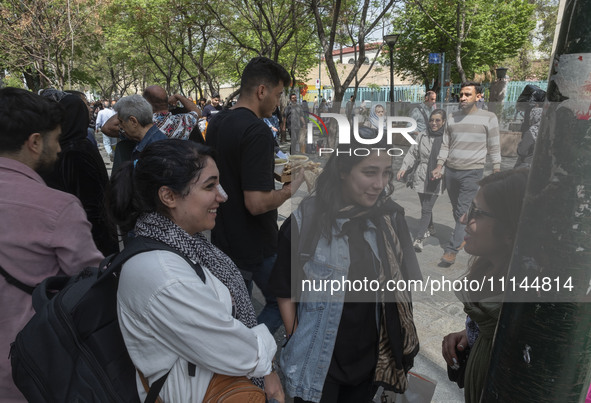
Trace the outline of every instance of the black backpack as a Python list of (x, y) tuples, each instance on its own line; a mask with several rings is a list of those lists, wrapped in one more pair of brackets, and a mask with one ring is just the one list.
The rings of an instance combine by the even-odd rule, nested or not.
[[(184, 257), (205, 283), (205, 276), (201, 267), (193, 263), (178, 251), (160, 242), (142, 237), (132, 239), (122, 252), (104, 259), (98, 268), (87, 268), (74, 277), (60, 276), (50, 277), (36, 287), (32, 295), (35, 314), (27, 324), (17, 335), (10, 352), (13, 381), (29, 402), (102, 402), (140, 402), (136, 384), (136, 370), (127, 352), (119, 326), (117, 314), (117, 292), (119, 275), (123, 263), (136, 254), (153, 250), (165, 250), (174, 252)], [(168, 373), (152, 384), (146, 402), (155, 402)]]

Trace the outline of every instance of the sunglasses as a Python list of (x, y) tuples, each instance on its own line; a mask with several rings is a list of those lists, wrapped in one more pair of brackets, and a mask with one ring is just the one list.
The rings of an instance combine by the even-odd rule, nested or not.
[(485, 216), (496, 219), (497, 217), (491, 213), (477, 208), (474, 203), (475, 202), (472, 202), (466, 216), (466, 221), (467, 223), (471, 222), (472, 219), (477, 219), (480, 217)]

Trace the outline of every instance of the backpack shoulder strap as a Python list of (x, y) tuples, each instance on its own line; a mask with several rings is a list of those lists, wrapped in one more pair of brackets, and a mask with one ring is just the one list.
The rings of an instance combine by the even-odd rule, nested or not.
[(194, 269), (196, 273), (205, 284), (206, 279), (201, 265), (197, 262), (192, 262), (188, 257), (178, 250), (167, 245), (159, 241), (140, 236), (136, 237), (131, 239), (122, 251), (105, 259), (101, 264), (101, 273), (101, 277), (107, 277), (110, 275), (118, 275), (123, 264), (129, 259), (137, 254), (154, 250), (163, 250), (175, 253), (184, 258), (190, 266)]
[(418, 108), (421, 113), (423, 116), (425, 121), (425, 125), (428, 125), (429, 123), (429, 119), (426, 113), (421, 105), (419, 105)]
[(32, 294), (35, 287), (23, 283), (11, 275), (7, 272), (0, 266), (0, 273), (4, 277), (5, 277), (7, 283), (12, 285), (24, 292), (31, 295)]
[(170, 372), (169, 371), (157, 380), (150, 386), (147, 380), (141, 371), (136, 369), (140, 377), (143, 387), (147, 394), (146, 398), (143, 403), (162, 403), (162, 399), (159, 396), (160, 391), (162, 388)]

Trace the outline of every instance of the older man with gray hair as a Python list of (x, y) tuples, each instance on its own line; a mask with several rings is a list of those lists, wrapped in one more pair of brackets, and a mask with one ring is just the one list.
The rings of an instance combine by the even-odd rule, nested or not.
[(152, 107), (145, 98), (137, 94), (121, 98), (115, 105), (114, 109), (117, 113), (119, 125), (124, 131), (127, 138), (138, 143), (132, 151), (131, 156), (131, 160), (135, 160), (147, 145), (160, 140), (164, 140), (168, 138), (165, 134), (161, 132), (153, 122), (153, 116)]

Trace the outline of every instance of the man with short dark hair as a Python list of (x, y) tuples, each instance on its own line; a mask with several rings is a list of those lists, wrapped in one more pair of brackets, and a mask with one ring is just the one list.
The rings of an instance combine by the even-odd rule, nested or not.
[[(283, 185), (282, 189), (275, 190), (274, 173), (274, 140), (271, 130), (262, 118), (270, 116), (278, 105), (284, 87), (290, 83), (289, 73), (279, 64), (265, 57), (255, 57), (246, 65), (241, 78), (240, 97), (235, 105), (216, 114), (208, 124), (206, 144), (217, 150), (218, 156), (216, 160), (220, 175), (220, 183), (228, 194), (228, 200), (219, 206), (216, 225), (212, 231), (212, 242), (228, 255), (240, 268), (250, 293), (253, 280), (265, 295), (266, 304), (257, 319), (259, 323), (264, 323), (272, 334), (283, 324), (276, 300), (268, 291), (267, 285), (277, 254), (277, 208), (290, 198), (292, 190), (300, 186), (304, 178), (299, 176), (294, 182)], [(284, 395), (278, 377), (273, 373), (265, 378), (265, 390), (269, 399), (276, 395)]]
[(203, 109), (203, 117), (207, 119), (206, 120), (208, 123), (212, 117), (219, 112), (224, 108), (220, 105), (220, 95), (216, 93), (214, 95), (213, 93), (211, 100), (211, 104), (206, 105)]
[[(39, 174), (52, 171), (60, 149), (59, 141), (63, 111), (58, 103), (21, 89), (5, 88), (0, 91), (0, 190), (0, 221), (3, 227), (0, 236), (0, 357), (8, 357), (10, 345), (20, 331), (34, 314), (30, 292), (26, 287), (32, 288), (48, 277), (60, 274), (74, 275), (86, 267), (98, 265), (103, 257), (93, 242), (90, 223), (80, 202), (75, 196), (48, 187)], [(12, 381), (10, 363), (6, 358), (0, 361), (0, 398), (7, 402), (27, 402)]]
[[(186, 97), (180, 94), (175, 94), (169, 97), (165, 90), (161, 86), (153, 85), (148, 87), (144, 90), (143, 97), (149, 102), (152, 107), (153, 113), (153, 121), (164, 134), (169, 138), (177, 138), (185, 140), (188, 139), (190, 134), (201, 116), (199, 109), (193, 101)], [(179, 102), (187, 112), (174, 114), (169, 111), (169, 106), (176, 106)]]
[(267, 304), (259, 316), (259, 322), (267, 324), (272, 334), (282, 323), (275, 298), (267, 293), (266, 286), (277, 253), (277, 208), (290, 198), (292, 189), (301, 184), (296, 182), (284, 184), (282, 189), (276, 190), (273, 176), (274, 166), (274, 142), (272, 132), (262, 119), (271, 115), (278, 104), (285, 85), (289, 84), (290, 76), (284, 68), (272, 60), (262, 57), (256, 57), (250, 61), (244, 70), (241, 81), (240, 97), (234, 107), (219, 112), (210, 122), (207, 129), (206, 144), (216, 149), (218, 154), (217, 163), (220, 174), (220, 182), (228, 194), (228, 201), (219, 206), (215, 227), (212, 231), (212, 242), (229, 255), (241, 270), (251, 291), (253, 280), (265, 295)]
[(138, 158), (139, 154), (145, 147), (154, 142), (168, 138), (157, 126), (153, 121), (152, 107), (145, 98), (137, 94), (122, 98), (115, 104), (114, 109), (117, 113), (119, 125), (124, 131), (127, 138), (138, 143), (133, 150), (130, 159), (134, 160)]
[(449, 266), (455, 263), (456, 255), (461, 248), (465, 234), (465, 225), (460, 222), (460, 218), (467, 212), (478, 190), (478, 183), (483, 176), (487, 153), (491, 156), (493, 167), (493, 172), (499, 172), (501, 163), (500, 144), (500, 136), (498, 120), (495, 114), (478, 108), (477, 103), (482, 96), (482, 86), (478, 83), (471, 81), (461, 84), (459, 110), (449, 115), (447, 128), (437, 160), (437, 166), (432, 172), (432, 176), (436, 179), (441, 178), (442, 166), (446, 165), (445, 176), (446, 188), (451, 201), (453, 214), (456, 223), (454, 231), (446, 247), (440, 263), (441, 266)]

